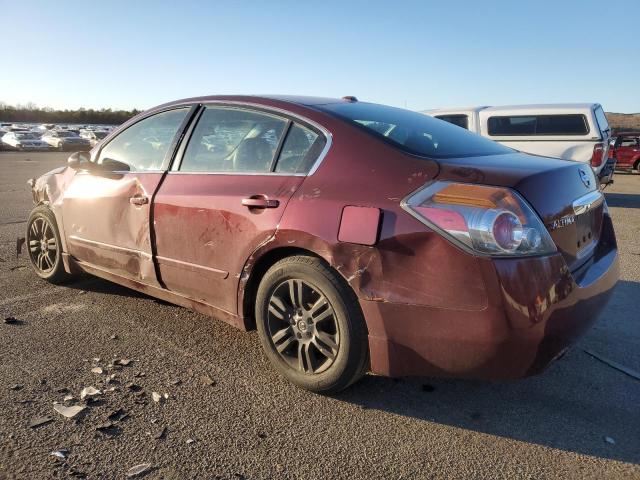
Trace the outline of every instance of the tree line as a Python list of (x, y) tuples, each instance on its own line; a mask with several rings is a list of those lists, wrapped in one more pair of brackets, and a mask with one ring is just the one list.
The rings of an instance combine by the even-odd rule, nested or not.
[(98, 110), (81, 108), (74, 110), (65, 109), (59, 110), (47, 107), (38, 107), (34, 104), (20, 105), (15, 106), (0, 102), (0, 122), (61, 123), (86, 124), (108, 124), (117, 125), (122, 123), (140, 112), (140, 110), (135, 109), (129, 110), (115, 110), (103, 108)]

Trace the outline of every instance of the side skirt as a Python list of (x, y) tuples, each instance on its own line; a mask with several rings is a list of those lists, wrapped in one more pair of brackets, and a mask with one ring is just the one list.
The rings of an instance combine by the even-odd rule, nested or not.
[(244, 320), (237, 315), (201, 301), (164, 289), (146, 284), (108, 272), (91, 264), (80, 261), (63, 252), (63, 260), (66, 268), (67, 266), (69, 271), (82, 271), (98, 277), (168, 302), (174, 304), (187, 308), (223, 321), (235, 327), (245, 331), (247, 330)]

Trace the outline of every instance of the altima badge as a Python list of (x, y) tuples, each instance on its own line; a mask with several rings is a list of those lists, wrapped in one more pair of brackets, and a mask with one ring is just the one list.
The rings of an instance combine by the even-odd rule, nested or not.
[(579, 170), (579, 174), (582, 181), (584, 185), (589, 189), (591, 185), (591, 181), (588, 174), (584, 169), (580, 168)]
[(570, 215), (554, 220), (549, 226), (550, 230), (554, 230), (560, 228), (573, 224), (576, 220), (575, 215)]

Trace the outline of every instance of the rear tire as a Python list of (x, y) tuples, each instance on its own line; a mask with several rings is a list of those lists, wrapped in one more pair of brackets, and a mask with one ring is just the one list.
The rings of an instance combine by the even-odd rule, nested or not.
[(640, 159), (635, 162), (634, 167), (636, 173), (640, 174)]
[(31, 264), (36, 274), (51, 283), (58, 284), (72, 280), (74, 276), (65, 271), (62, 259), (62, 247), (60, 235), (54, 215), (46, 205), (39, 205), (33, 209), (27, 222), (26, 243), (27, 253)]
[(262, 279), (257, 292), (255, 311), (257, 327), (262, 346), (267, 357), (278, 372), (297, 386), (315, 392), (334, 393), (344, 389), (361, 378), (365, 373), (368, 366), (368, 337), (364, 320), (354, 292), (339, 275), (321, 260), (310, 256), (292, 256), (279, 261), (268, 270)]

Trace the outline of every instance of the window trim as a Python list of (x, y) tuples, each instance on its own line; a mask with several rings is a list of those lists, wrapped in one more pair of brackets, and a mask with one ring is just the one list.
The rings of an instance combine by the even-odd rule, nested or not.
[(279, 161), (282, 150), (294, 122), (290, 119), (286, 119), (286, 124), (280, 137), (269, 168), (269, 173), (275, 173), (275, 170)]
[[(310, 119), (301, 115), (279, 108), (251, 102), (220, 100), (203, 101), (198, 104), (199, 109), (182, 138), (176, 154), (168, 168), (168, 174), (191, 175), (232, 175), (239, 176), (243, 175), (256, 176), (306, 177), (314, 174), (320, 166), (331, 148), (333, 135), (325, 127)], [(203, 112), (208, 106), (219, 107), (229, 107), (267, 114), (281, 118), (290, 122), (283, 137), (283, 144), (292, 123), (295, 122), (314, 131), (325, 139), (324, 147), (307, 173), (254, 172), (192, 172), (180, 171), (182, 160), (194, 130)], [(274, 155), (275, 162), (273, 166), (277, 165), (277, 160), (280, 152), (276, 152), (278, 155)]]
[(122, 129), (115, 130), (113, 135), (108, 142), (100, 144), (100, 147), (92, 157), (92, 161), (97, 162), (105, 147), (107, 146), (122, 133), (140, 122), (153, 116), (175, 110), (184, 109), (188, 110), (186, 115), (177, 130), (165, 155), (160, 169), (133, 171), (114, 171), (109, 173), (121, 174), (132, 173), (136, 174), (151, 173), (165, 173), (170, 166), (176, 153), (177, 146), (181, 143), (186, 128), (190, 123), (197, 108), (197, 104), (180, 104), (157, 110), (148, 111), (146, 115), (142, 116)]
[[(520, 115), (507, 115), (505, 114), (488, 116), (486, 120), (487, 124), (487, 135), (491, 137), (561, 137), (565, 136), (576, 137), (584, 137), (590, 134), (591, 130), (591, 127), (585, 114), (577, 113), (560, 113), (550, 114), (532, 113), (534, 114)], [(536, 130), (537, 128), (537, 119), (540, 117), (556, 117), (558, 116), (576, 116), (581, 117), (584, 123), (586, 130), (584, 133), (546, 133), (542, 134), (534, 133), (492, 133), (490, 127), (490, 120), (494, 118), (523, 118), (536, 117)]]

